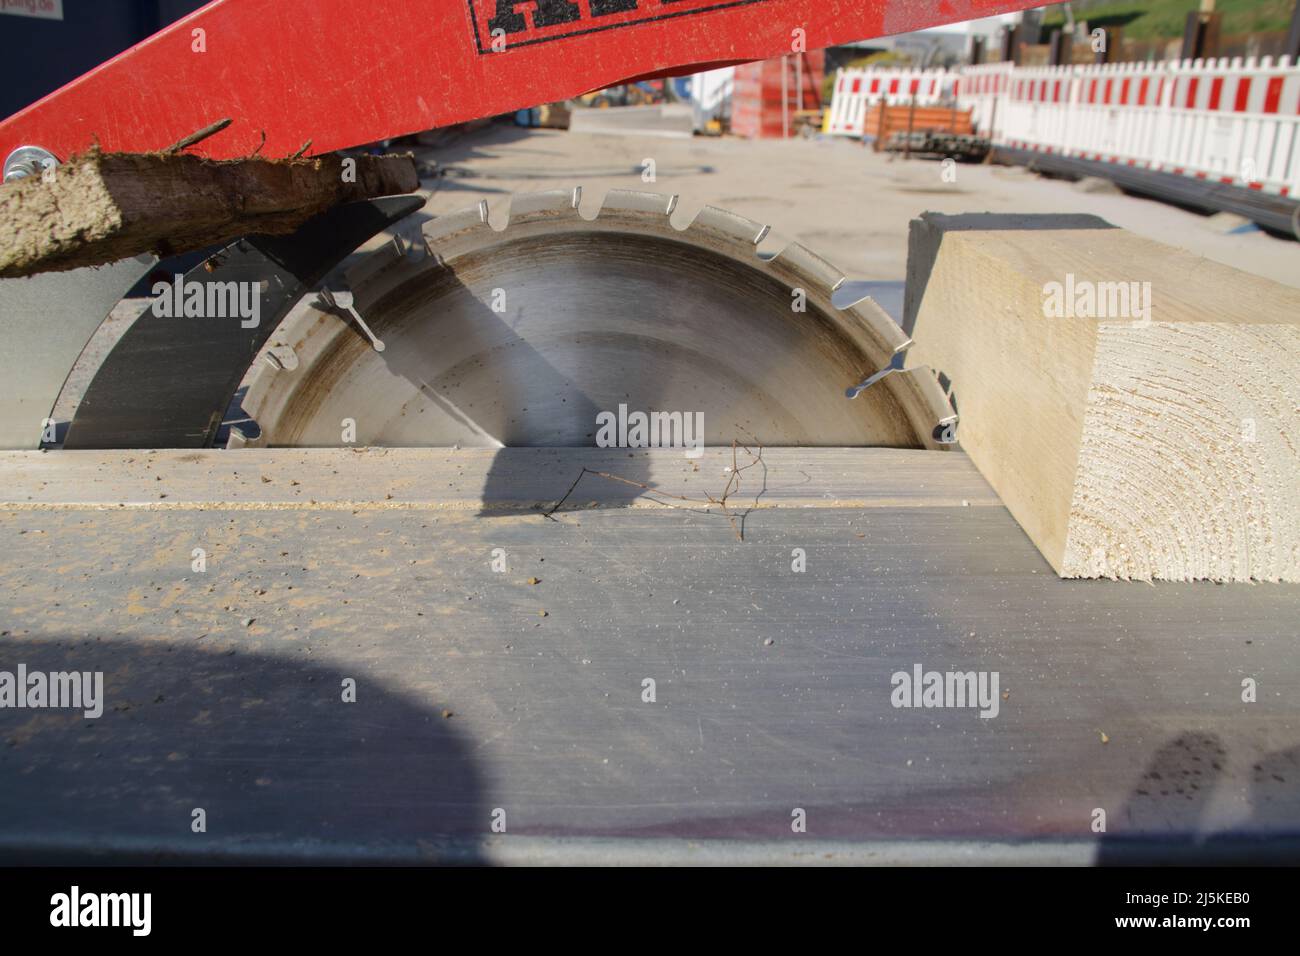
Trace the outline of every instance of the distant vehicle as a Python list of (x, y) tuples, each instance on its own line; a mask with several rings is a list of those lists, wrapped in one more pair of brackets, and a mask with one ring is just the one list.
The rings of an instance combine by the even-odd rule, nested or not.
[(576, 105), (593, 108), (605, 108), (620, 106), (650, 105), (667, 101), (671, 97), (665, 93), (665, 83), (661, 80), (638, 82), (614, 86), (580, 95), (574, 101)]

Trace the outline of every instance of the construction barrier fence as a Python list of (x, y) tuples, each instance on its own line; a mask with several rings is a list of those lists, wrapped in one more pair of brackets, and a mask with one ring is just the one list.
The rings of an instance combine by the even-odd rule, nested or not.
[(1247, 187), (1285, 196), (1300, 196), (1300, 66), (1285, 58), (1266, 57), (1023, 68), (998, 62), (951, 71), (841, 70), (824, 131), (834, 135), (863, 136), (866, 111), (875, 103), (931, 105), (947, 102), (971, 111), (976, 129), (996, 145), (1137, 167)]

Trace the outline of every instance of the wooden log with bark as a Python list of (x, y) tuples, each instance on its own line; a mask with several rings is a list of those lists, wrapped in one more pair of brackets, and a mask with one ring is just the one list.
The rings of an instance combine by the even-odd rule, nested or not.
[(184, 153), (106, 153), (93, 148), (59, 167), (0, 188), (0, 279), (106, 264), (149, 251), (161, 256), (178, 254), (252, 234), (288, 234), (312, 217), (340, 203), (415, 191), (420, 183), (411, 156), (372, 156), (271, 159), (257, 157), (219, 162)]

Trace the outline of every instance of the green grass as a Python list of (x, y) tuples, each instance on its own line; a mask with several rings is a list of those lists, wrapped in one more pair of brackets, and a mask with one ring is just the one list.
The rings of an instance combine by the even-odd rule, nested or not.
[[(1182, 37), (1187, 13), (1199, 8), (1199, 0), (1102, 0), (1096, 3), (1074, 3), (1072, 7), (1076, 20), (1097, 21), (1113, 17), (1123, 19), (1137, 15), (1122, 27), (1124, 37), (1136, 40), (1172, 39)], [(1222, 34), (1228, 36), (1257, 32), (1285, 31), (1289, 25), (1293, 0), (1217, 0), (1216, 9), (1222, 16)], [(1044, 26), (1060, 26), (1064, 21), (1064, 15), (1058, 7), (1045, 12)]]

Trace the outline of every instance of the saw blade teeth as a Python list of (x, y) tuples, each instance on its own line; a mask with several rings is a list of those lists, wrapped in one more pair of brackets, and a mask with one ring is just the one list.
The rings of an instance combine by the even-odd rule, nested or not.
[[(267, 341), (260, 353), (266, 356), (272, 349), (286, 347), (295, 353), (297, 368), (280, 368), (261, 360), (255, 360), (245, 378), (247, 389), (239, 405), (252, 421), (275, 422), (285, 402), (292, 393), (292, 385), (286, 386), (285, 381), (296, 383), (306, 374), (306, 370), (319, 355), (322, 349), (343, 326), (337, 314), (324, 310), (320, 294), (306, 295), (290, 312)], [(274, 440), (273, 429), (264, 432), (254, 444), (262, 445)]]
[(344, 273), (345, 282), (349, 288), (355, 288), (362, 285), (373, 276), (393, 266), (406, 261), (406, 257), (397, 248), (394, 242), (389, 241), (369, 255), (363, 256), (354, 264), (345, 268)]
[(612, 189), (607, 192), (595, 219), (618, 217), (625, 215), (650, 215), (661, 216), (666, 220), (675, 206), (677, 197), (653, 192), (618, 189)]
[(742, 255), (756, 257), (756, 247), (769, 232), (770, 227), (748, 218), (713, 206), (704, 206), (684, 231), (698, 236), (702, 239), (718, 241), (734, 247)]
[(491, 229), (489, 222), (487, 201), (483, 200), (477, 206), (433, 218), (424, 225), (423, 232), (426, 242), (431, 243), (444, 241), (458, 234)]
[(888, 313), (873, 298), (867, 297), (839, 310), (841, 316), (859, 335), (867, 338), (871, 347), (869, 354), (884, 354), (892, 358), (904, 352), (912, 345), (912, 341)]
[(955, 440), (956, 424), (958, 419), (933, 370), (926, 365), (901, 369), (889, 377), (896, 391), (910, 393), (912, 400), (904, 400), (900, 403), (912, 424), (915, 432), (926, 448), (933, 450), (952, 450), (956, 447)]
[(793, 287), (803, 288), (811, 292), (815, 291), (828, 298), (847, 280), (842, 272), (822, 257), (796, 242), (788, 245), (767, 262), (767, 267)]
[(578, 219), (574, 191), (566, 189), (556, 189), (515, 195), (510, 200), (508, 223), (513, 224), (549, 220)]

